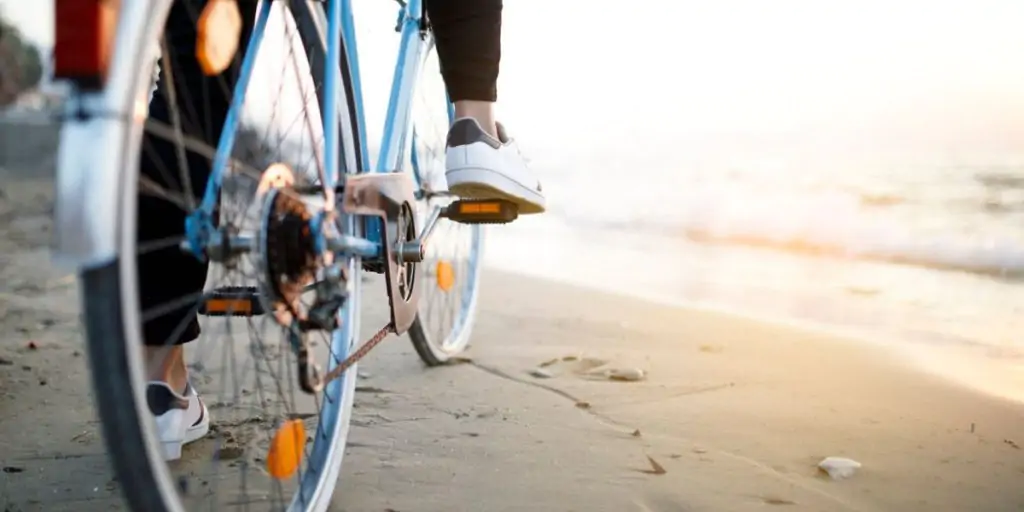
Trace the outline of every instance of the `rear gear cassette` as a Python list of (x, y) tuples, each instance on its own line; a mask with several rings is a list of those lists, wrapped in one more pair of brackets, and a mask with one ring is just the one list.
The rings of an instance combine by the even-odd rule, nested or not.
[(316, 237), (312, 225), (313, 216), (297, 192), (289, 186), (269, 190), (264, 200), (264, 213), (261, 250), (262, 254), (264, 290), (268, 310), (275, 312), (279, 324), (288, 325), (294, 320), (300, 320), (299, 299), (306, 286), (315, 281), (318, 264), (318, 255), (316, 249)]

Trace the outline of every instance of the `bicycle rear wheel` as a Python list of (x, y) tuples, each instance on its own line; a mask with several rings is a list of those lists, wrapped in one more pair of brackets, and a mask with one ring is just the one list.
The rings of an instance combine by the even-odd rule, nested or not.
[[(156, 94), (171, 102), (181, 100), (182, 91), (206, 97), (212, 87), (228, 87), (222, 80), (185, 77), (178, 65), (196, 56), (177, 52), (182, 34), (163, 33), (166, 19), (184, 13), (198, 20), (205, 3), (195, 0), (172, 2), (121, 2), (121, 28), (109, 80), (116, 84), (105, 91), (109, 105), (134, 107), (135, 117), (99, 134), (90, 121), (69, 122), (62, 134), (60, 166), (118, 165), (122, 175), (109, 185), (107, 200), (116, 202), (117, 259), (89, 267), (80, 276), (93, 387), (104, 434), (118, 480), (131, 509), (149, 512), (207, 509), (326, 510), (339, 475), (351, 413), (356, 374), (354, 367), (313, 395), (297, 391), (297, 357), (288, 330), (270, 317), (245, 315), (237, 300), (224, 296), (230, 310), (200, 318), (202, 337), (187, 344), (192, 385), (204, 396), (211, 417), (210, 435), (188, 446), (180, 460), (167, 464), (154, 428), (143, 353), (143, 325), (172, 310), (213, 308), (207, 299), (226, 290), (268, 289), (266, 252), (210, 264), (204, 291), (145, 308), (146, 291), (139, 276), (154, 269), (140, 269), (139, 258), (153, 251), (180, 250), (184, 235), (140, 242), (137, 228), (157, 219), (140, 217), (140, 198), (157, 197), (188, 211), (206, 183), (191, 183), (193, 154), (209, 159), (216, 151), (219, 130), (209, 130), (209, 120), (183, 107), (172, 108), (169, 123), (145, 118), (146, 106)], [(256, 101), (245, 104), (249, 130), (239, 133), (230, 163), (231, 173), (220, 192), (216, 215), (218, 227), (233, 227), (240, 236), (257, 229), (261, 247), (268, 247), (266, 189), (272, 181), (264, 170), (286, 161), (298, 181), (315, 185), (315, 180), (303, 178), (323, 163), (324, 146), (318, 105), (323, 104), (319, 78), (341, 66), (339, 173), (354, 173), (363, 166), (351, 79), (342, 48), (342, 63), (325, 62), (325, 17), (319, 1), (294, 1), (243, 7), (244, 23), (252, 29), (252, 9), (272, 19), (262, 33), (263, 38), (279, 37), (289, 52), (264, 58), (255, 65), (270, 68), (279, 60), (284, 67), (264, 70), (267, 77), (282, 76), (280, 88), (265, 98), (272, 106)], [(353, 257), (337, 263), (347, 272), (347, 303), (337, 312), (338, 327), (311, 340), (317, 359), (331, 369), (348, 355), (358, 336), (360, 260)], [(173, 144), (176, 158), (164, 162), (167, 179), (159, 184), (138, 173), (140, 154), (154, 150), (150, 141), (158, 139)], [(206, 124), (208, 140), (197, 140), (187, 129)], [(174, 86), (175, 79), (197, 78), (196, 90)], [(249, 295), (246, 304), (252, 314), (265, 305)], [(278, 442), (280, 433), (304, 433), (289, 443)], [(290, 108), (299, 113), (276, 124), (277, 114)], [(154, 66), (160, 66), (160, 88), (152, 92)], [(105, 148), (106, 154), (87, 151), (85, 140)], [(89, 154), (116, 160), (83, 164)], [(306, 295), (295, 296), (297, 307), (304, 307)], [(149, 52), (159, 47), (159, 64)], [(175, 276), (182, 269), (158, 269)], [(303, 206), (317, 199), (302, 196)], [(346, 222), (355, 235), (358, 224)], [(291, 448), (294, 456), (281, 455)], [(290, 252), (283, 261), (294, 261)]]
[[(484, 239), (484, 226), (456, 223), (440, 218), (426, 249), (425, 258), (421, 265), (421, 294), (417, 316), (409, 331), (409, 336), (420, 358), (429, 366), (443, 365), (467, 348), (476, 314)], [(425, 56), (416, 88), (417, 95), (412, 108), (413, 127), (410, 163), (422, 196), (417, 207), (423, 219), (436, 208), (447, 205), (455, 198), (448, 193), (444, 174), (447, 130), (454, 117), (441, 77), (432, 38), (425, 42)]]

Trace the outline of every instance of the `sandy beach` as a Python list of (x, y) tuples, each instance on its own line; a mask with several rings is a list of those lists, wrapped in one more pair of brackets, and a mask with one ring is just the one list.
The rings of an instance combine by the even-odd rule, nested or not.
[[(467, 363), (426, 371), (405, 339), (390, 339), (365, 361), (348, 450), (333, 510), (344, 511), (741, 511), (774, 508), (815, 511), (1024, 511), (1024, 405), (984, 395), (918, 370), (874, 344), (721, 314), (675, 308), (492, 270), (486, 274), (481, 312)], [(0, 206), (0, 504), (4, 511), (123, 510), (92, 408), (75, 280), (50, 266), (47, 251), (52, 183), (48, 179), (4, 176)], [(818, 470), (816, 464), (826, 456), (850, 457), (864, 465), (851, 478), (833, 481)], [(620, 383), (600, 376), (609, 369), (645, 371), (646, 380)], [(368, 306), (380, 313), (379, 300)]]

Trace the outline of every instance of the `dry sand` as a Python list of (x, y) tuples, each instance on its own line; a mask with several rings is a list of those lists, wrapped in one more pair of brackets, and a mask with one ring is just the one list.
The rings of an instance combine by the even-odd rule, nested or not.
[[(367, 358), (347, 455), (333, 509), (340, 511), (743, 511), (747, 510), (1024, 511), (1024, 408), (917, 371), (876, 345), (726, 315), (673, 308), (508, 274), (488, 273), (469, 363), (425, 371), (406, 339), (391, 339)], [(50, 267), (47, 252), (50, 181), (4, 176), (0, 190), (0, 498), (3, 511), (122, 509), (92, 408), (74, 280)], [(834, 482), (816, 471), (818, 460), (831, 455), (854, 458), (864, 466), (851, 478)], [(601, 368), (643, 369), (648, 377), (642, 382), (617, 382), (579, 373), (592, 360), (608, 363)], [(546, 365), (547, 378), (529, 374), (531, 369), (565, 356), (585, 358)]]

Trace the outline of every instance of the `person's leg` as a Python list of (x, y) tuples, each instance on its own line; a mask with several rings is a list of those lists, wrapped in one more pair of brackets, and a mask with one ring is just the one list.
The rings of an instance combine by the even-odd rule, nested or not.
[[(140, 302), (144, 312), (161, 311), (178, 302), (180, 306), (147, 319), (142, 326), (148, 377), (151, 381), (147, 394), (150, 408), (157, 419), (158, 433), (164, 445), (166, 458), (179, 458), (181, 446), (204, 435), (208, 431), (209, 418), (205, 407), (189, 384), (183, 346), (200, 335), (200, 328), (194, 308), (203, 290), (207, 275), (207, 264), (184, 252), (174, 243), (162, 248), (137, 254)], [(196, 32), (195, 21), (205, 5), (205, 0), (188, 0), (174, 2), (165, 26), (166, 49), (173, 80), (163, 72), (150, 104), (149, 118), (171, 127), (173, 113), (180, 117), (186, 137), (201, 141), (215, 148), (230, 104), (230, 93), (234, 83), (234, 68), (225, 72), (223, 77), (208, 77), (203, 74), (195, 57)], [(167, 200), (140, 186), (138, 198), (137, 238), (140, 246), (183, 238), (187, 211), (180, 205)], [(185, 193), (177, 146), (172, 140), (146, 132), (143, 138), (139, 172), (148, 181), (178, 197)], [(192, 151), (186, 151), (188, 176), (195, 200), (200, 201), (210, 170), (211, 160)], [(255, 18), (255, 2), (239, 2), (245, 21)], [(175, 104), (168, 102), (168, 93), (173, 81)]]
[(492, 136), (497, 136), (493, 107), (497, 99), (497, 83), (501, 53), (502, 0), (427, 0), (426, 7), (433, 31), (443, 77), (458, 118), (475, 118), (483, 129)]
[(450, 130), (447, 143), (446, 174), (450, 191), (464, 197), (509, 199), (518, 205), (521, 213), (538, 213), (544, 211), (545, 202), (540, 184), (527, 167), (513, 140), (509, 138), (503, 126), (495, 120), (494, 105), (497, 99), (497, 81), (501, 56), (502, 0), (426, 0), (426, 10), (433, 32), (442, 74), (450, 98), (454, 104), (456, 119)]

